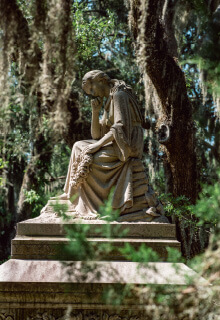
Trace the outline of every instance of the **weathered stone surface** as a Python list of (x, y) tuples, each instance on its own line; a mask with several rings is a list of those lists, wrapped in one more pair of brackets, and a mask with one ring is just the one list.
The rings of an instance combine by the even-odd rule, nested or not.
[[(54, 259), (61, 260), (66, 259), (71, 260), (75, 260), (77, 259), (66, 250), (65, 251), (65, 247), (68, 243), (68, 240), (66, 238), (50, 237), (37, 237), (17, 236), (12, 242), (12, 258), (17, 259)], [(151, 248), (156, 252), (157, 252), (162, 259), (166, 259), (167, 255), (167, 247), (171, 247), (180, 250), (180, 244), (177, 240), (171, 239), (143, 239), (127, 238), (117, 239), (95, 238), (88, 238), (88, 243), (95, 245), (98, 251), (100, 245), (109, 244), (109, 243), (113, 246), (113, 250), (107, 254), (106, 254), (105, 250), (100, 252), (100, 258), (103, 260), (126, 260), (122, 253), (119, 252), (118, 249), (123, 248), (126, 243), (137, 249), (144, 243), (147, 247)]]
[[(146, 320), (143, 301), (139, 300), (137, 296), (130, 295), (125, 297), (119, 306), (109, 305), (109, 302), (103, 299), (103, 292), (109, 289), (113, 289), (119, 294), (124, 290), (126, 285), (134, 285), (140, 287), (147, 284), (162, 285), (166, 285), (172, 288), (178, 286), (184, 286), (188, 283), (184, 275), (196, 277), (196, 273), (183, 264), (179, 263), (174, 265), (170, 263), (150, 263), (140, 264), (132, 262), (80, 262), (38, 261), (16, 260), (11, 259), (0, 267), (0, 313), (1, 319), (13, 320), (48, 319), (65, 320), (69, 319), (80, 320), (88, 320), (92, 319), (105, 320)], [(64, 316), (69, 313), (70, 317)], [(204, 280), (200, 279), (202, 285)]]
[[(185, 275), (195, 277), (196, 273), (180, 262), (174, 265), (170, 263), (147, 263), (139, 264), (134, 262), (120, 261), (106, 261), (92, 262), (47, 260), (51, 259), (61, 259), (63, 251), (61, 244), (69, 243), (65, 236), (65, 225), (63, 228), (59, 218), (51, 217), (56, 223), (52, 222), (41, 218), (33, 219), (18, 224), (18, 236), (12, 241), (13, 256), (20, 259), (12, 259), (0, 266), (0, 319), (9, 320), (96, 320), (150, 320), (144, 313), (145, 307), (144, 302), (135, 295), (126, 296), (119, 306), (114, 306), (113, 302), (105, 301), (102, 294), (109, 289), (114, 290), (120, 297), (127, 285), (141, 287), (147, 285), (165, 285), (172, 289), (176, 287), (185, 286), (187, 282)], [(153, 247), (165, 257), (167, 245), (179, 248), (180, 244), (175, 240), (175, 226), (169, 224), (151, 223), (112, 223), (107, 226), (105, 221), (80, 221), (90, 226), (87, 240), (96, 244), (98, 250), (100, 245), (111, 240), (103, 236), (106, 227), (110, 227), (115, 235), (111, 241), (118, 247), (126, 243), (130, 243), (137, 248), (143, 243)], [(115, 260), (123, 257), (117, 256), (116, 252), (112, 252), (106, 259)], [(122, 237), (116, 237), (118, 229), (122, 228), (120, 232)], [(129, 231), (123, 235), (123, 230), (130, 227)], [(71, 227), (71, 222), (65, 224)], [(101, 226), (101, 231), (96, 229)], [(22, 256), (27, 260), (21, 260)]]
[(105, 261), (93, 262), (83, 262), (79, 261), (73, 262), (51, 261), (41, 260), (42, 261), (10, 259), (10, 260), (0, 266), (0, 287), (2, 291), (7, 282), (9, 284), (41, 283), (45, 284), (56, 283), (62, 283), (80, 284), (80, 290), (83, 290), (83, 284), (88, 284), (92, 285), (97, 284), (133, 284), (140, 285), (145, 284), (186, 285), (187, 283), (185, 276), (189, 277), (190, 276), (195, 277), (198, 275), (194, 271), (182, 263), (176, 263), (152, 262), (148, 263), (126, 262), (109, 262)]
[[(17, 230), (17, 236), (12, 242), (12, 258), (17, 259), (46, 259), (69, 260), (77, 260), (63, 248), (68, 244), (68, 240), (64, 237), (66, 234), (66, 230), (73, 230), (80, 224), (81, 227), (87, 227), (87, 231), (86, 236), (89, 243), (95, 245), (99, 249), (100, 245), (111, 243), (115, 247), (106, 255), (106, 251), (100, 252), (99, 260), (126, 260), (124, 256), (118, 250), (128, 243), (138, 250), (142, 243), (156, 251), (164, 261), (167, 256), (167, 247), (171, 247), (180, 250), (180, 244), (176, 239), (176, 230), (175, 225), (164, 223), (151, 223), (143, 222), (133, 223), (123, 222), (125, 223), (114, 222), (108, 223), (103, 220), (71, 220), (62, 224), (62, 219), (53, 215), (45, 216), (41, 216), (37, 218), (18, 223)], [(81, 232), (78, 228), (77, 232)], [(107, 238), (111, 235), (111, 239)]]
[[(17, 235), (34, 236), (64, 236), (66, 233), (65, 228), (71, 228), (71, 225), (80, 224), (89, 226), (88, 235), (90, 237), (104, 236), (106, 233), (107, 222), (103, 220), (82, 220), (78, 219), (63, 222), (61, 218), (60, 218), (55, 215), (42, 215), (34, 219), (31, 219), (18, 223), (17, 228)], [(111, 234), (113, 234), (115, 238), (118, 237), (123, 237), (124, 232), (126, 237), (143, 238), (161, 238), (172, 239), (176, 238), (176, 227), (174, 224), (151, 222), (120, 222), (111, 222), (107, 225), (111, 227)]]
[(70, 308), (66, 310), (60, 309), (47, 309), (42, 308), (38, 309), (16, 309), (8, 311), (4, 310), (0, 315), (1, 319), (6, 320), (152, 320), (144, 314), (143, 311), (130, 309), (128, 310), (121, 310), (118, 308), (114, 310), (104, 309), (98, 309), (94, 311), (89, 309), (85, 310), (78, 309), (72, 311)]

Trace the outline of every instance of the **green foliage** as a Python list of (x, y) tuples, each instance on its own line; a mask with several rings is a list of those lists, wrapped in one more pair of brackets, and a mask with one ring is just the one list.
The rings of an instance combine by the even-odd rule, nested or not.
[(1, 170), (7, 167), (8, 163), (8, 161), (4, 161), (1, 157), (0, 159), (0, 170)]
[[(77, 48), (77, 55), (78, 59), (83, 60), (91, 59), (92, 56), (102, 52), (104, 48), (109, 40), (109, 36), (112, 32), (112, 30), (116, 27), (115, 24), (114, 13), (107, 9), (107, 17), (99, 17), (89, 14), (90, 10), (88, 6), (86, 6), (78, 1), (75, 1), (72, 6), (72, 11), (73, 17), (72, 24), (75, 32), (75, 36)], [(112, 39), (113, 42), (116, 36), (115, 34)]]
[(40, 197), (36, 192), (37, 191), (32, 190), (26, 191), (25, 189), (25, 201), (29, 203), (30, 204), (37, 203), (39, 201)]
[(174, 248), (168, 247), (166, 249), (168, 254), (167, 258), (167, 262), (177, 263), (184, 262), (184, 260), (182, 256), (181, 251), (178, 250)]
[[(8, 165), (8, 161), (6, 161), (1, 158), (0, 159), (0, 171), (2, 174), (3, 170), (4, 170), (6, 169)], [(1, 174), (0, 179), (0, 188), (4, 188), (3, 187), (5, 183), (5, 180)]]
[(199, 219), (199, 225), (210, 224), (210, 226), (215, 226), (216, 228), (219, 222), (220, 214), (220, 173), (218, 173), (218, 181), (216, 182), (212, 185), (204, 185), (203, 188), (202, 192), (200, 194), (200, 199), (198, 200), (196, 205), (194, 209), (195, 210), (195, 214)]
[(199, 70), (195, 73), (200, 74), (200, 78), (196, 84), (202, 86), (203, 96), (203, 102), (211, 96), (214, 98), (215, 107), (217, 108), (217, 112), (219, 112), (219, 104), (218, 100), (220, 95), (220, 68), (219, 61), (220, 57), (219, 48), (220, 31), (219, 22), (219, 14), (217, 9), (217, 5), (213, 2), (211, 6), (204, 1), (194, 0), (192, 1), (187, 1), (190, 8), (190, 13), (187, 25), (184, 34), (182, 51), (187, 59), (188, 64), (195, 65)]
[(66, 175), (67, 170), (69, 162), (70, 154), (71, 156), (71, 151), (64, 141), (59, 142), (61, 143), (55, 145), (53, 148), (53, 153), (51, 161), (51, 163), (49, 171), (52, 177), (57, 177)]
[(187, 263), (190, 268), (192, 268), (192, 269), (200, 274), (201, 274), (202, 271), (205, 267), (204, 258), (204, 254), (200, 254), (202, 255), (199, 255), (195, 257), (189, 261), (187, 262), (189, 263)]
[(87, 236), (89, 229), (89, 225), (79, 224), (73, 224), (65, 228), (67, 233), (67, 236), (70, 241), (68, 245), (65, 248), (65, 249), (70, 257), (74, 260), (79, 261), (91, 261), (95, 260), (96, 257), (97, 259), (97, 252), (94, 243), (90, 243), (87, 238)]
[(194, 208), (191, 204), (189, 199), (183, 195), (178, 197), (175, 197), (171, 194), (163, 194), (159, 195), (159, 200), (163, 203), (165, 212), (167, 216), (169, 216), (173, 218), (178, 218), (179, 221), (184, 221), (185, 225), (185, 226), (194, 224), (193, 225), (195, 226), (195, 217)]
[(119, 285), (110, 286), (106, 289), (103, 292), (103, 296), (102, 296), (104, 303), (106, 303), (108, 305), (119, 306), (123, 304), (124, 299), (130, 297), (132, 293), (132, 290), (134, 286), (132, 285), (126, 284), (128, 285), (123, 285), (123, 286), (119, 284)]
[(132, 246), (130, 244), (126, 243), (123, 248), (120, 249), (120, 252), (125, 256), (127, 260), (131, 261), (140, 262), (154, 262), (159, 261), (159, 257), (157, 253), (153, 250), (145, 245), (146, 244), (141, 244), (140, 248), (137, 250)]
[(41, 210), (46, 203), (49, 198), (49, 196), (46, 196), (44, 197), (36, 192), (35, 190), (31, 189), (29, 190), (24, 190), (25, 199), (24, 202), (26, 202), (31, 205), (32, 205), (32, 218), (39, 216)]
[(67, 221), (71, 218), (65, 213), (68, 211), (68, 205), (66, 204), (61, 204), (58, 202), (54, 204), (53, 205), (53, 209), (56, 214), (60, 217), (62, 217), (64, 221), (68, 220)]

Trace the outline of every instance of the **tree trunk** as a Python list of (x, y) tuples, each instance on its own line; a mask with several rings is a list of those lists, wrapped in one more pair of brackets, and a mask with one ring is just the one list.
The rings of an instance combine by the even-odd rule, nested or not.
[(189, 198), (193, 204), (198, 196), (198, 185), (196, 160), (194, 127), (192, 117), (192, 107), (187, 95), (185, 79), (184, 74), (178, 65), (175, 58), (171, 56), (168, 44), (166, 38), (165, 29), (162, 24), (163, 8), (164, 1), (148, 0), (142, 0), (140, 1), (131, 1), (131, 8), (130, 19), (132, 26), (133, 35), (136, 42), (137, 56), (143, 71), (151, 80), (156, 90), (161, 103), (161, 113), (158, 121), (159, 133), (159, 142), (163, 145), (166, 156), (166, 160), (168, 163), (171, 171), (173, 184), (172, 188), (172, 192), (174, 196), (184, 195)]
[[(195, 148), (195, 131), (192, 116), (192, 106), (188, 98), (184, 74), (177, 62), (177, 58), (173, 56), (176, 50), (171, 27), (172, 16), (170, 20), (166, 17), (166, 10), (169, 10), (169, 14), (173, 15), (172, 3), (162, 0), (130, 0), (131, 7), (129, 21), (133, 35), (136, 44), (137, 58), (144, 76), (147, 75), (153, 84), (160, 101), (161, 109), (157, 125), (158, 129), (159, 142), (163, 145), (163, 149), (165, 154), (165, 167), (169, 173), (168, 182), (169, 184), (168, 189), (175, 197), (183, 195), (190, 199), (191, 203), (194, 204), (198, 196), (198, 186), (197, 163)], [(191, 230), (191, 227), (185, 228), (181, 221), (176, 220), (178, 238), (181, 242), (183, 255), (188, 258), (198, 252), (202, 249), (195, 235), (195, 230)]]

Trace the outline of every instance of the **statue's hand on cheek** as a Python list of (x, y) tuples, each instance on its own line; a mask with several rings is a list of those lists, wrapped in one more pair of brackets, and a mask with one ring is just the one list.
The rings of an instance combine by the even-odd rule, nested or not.
[(91, 100), (91, 105), (92, 109), (94, 112), (98, 112), (100, 111), (103, 104), (103, 98), (98, 97), (96, 98)]

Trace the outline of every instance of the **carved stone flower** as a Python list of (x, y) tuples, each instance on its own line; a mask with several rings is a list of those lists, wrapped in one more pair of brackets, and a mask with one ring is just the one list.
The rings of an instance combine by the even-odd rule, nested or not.
[(80, 157), (79, 155), (73, 164), (72, 163), (71, 174), (71, 179), (70, 184), (72, 188), (76, 188), (80, 186), (86, 179), (90, 171), (90, 165), (91, 165), (93, 160), (93, 156), (89, 154), (82, 154)]

